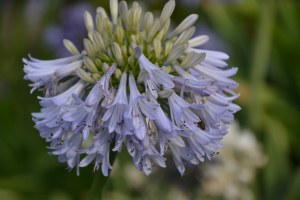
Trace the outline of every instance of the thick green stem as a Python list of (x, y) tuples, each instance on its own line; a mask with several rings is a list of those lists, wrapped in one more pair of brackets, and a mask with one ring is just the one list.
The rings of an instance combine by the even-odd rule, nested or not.
[[(88, 200), (101, 200), (107, 184), (110, 176), (110, 169), (108, 176), (106, 177), (103, 175), (101, 171), (95, 173), (94, 181), (93, 182), (90, 193)], [(117, 152), (111, 152), (110, 161), (110, 162), (113, 166), (113, 164), (116, 158)]]

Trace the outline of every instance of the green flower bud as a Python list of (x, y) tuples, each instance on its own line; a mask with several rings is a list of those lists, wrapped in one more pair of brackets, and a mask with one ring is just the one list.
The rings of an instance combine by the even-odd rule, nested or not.
[(155, 38), (154, 40), (154, 44), (153, 42), (154, 47), (155, 57), (158, 58), (160, 57), (161, 51), (162, 50), (161, 47), (161, 40), (159, 38)]
[(114, 42), (112, 45), (112, 51), (114, 55), (117, 60), (119, 66), (123, 66), (123, 58), (122, 54), (121, 49), (118, 43)]
[(168, 35), (167, 39), (170, 39), (179, 34), (180, 34), (192, 26), (196, 21), (198, 19), (198, 15), (194, 14), (190, 15), (175, 29), (175, 30)]
[(84, 64), (88, 69), (90, 71), (93, 73), (97, 73), (98, 71), (98, 70), (94, 63), (89, 57), (85, 56), (83, 58)]
[(158, 96), (161, 98), (167, 98), (171, 96), (172, 96), (172, 95), (174, 92), (174, 90), (168, 89), (164, 89), (158, 92)]
[(84, 20), (87, 31), (94, 31), (94, 26), (93, 19), (91, 15), (88, 11), (85, 11), (84, 14)]
[(193, 35), (196, 29), (194, 26), (188, 29), (188, 30), (183, 32), (177, 40), (174, 45), (176, 47), (177, 47), (186, 43)]
[(173, 12), (175, 8), (175, 0), (171, 0), (167, 3), (166, 3), (160, 17), (161, 24), (160, 25), (159, 30), (161, 30), (164, 26), (167, 20), (169, 19)]
[(78, 50), (75, 46), (70, 40), (64, 39), (63, 42), (64, 45), (67, 50), (74, 55), (76, 55), (80, 54)]
[(100, 69), (102, 65), (102, 61), (98, 58), (96, 58), (95, 61), (95, 65), (96, 65), (98, 69)]
[(148, 35), (147, 34), (147, 38), (146, 42), (149, 43), (150, 43), (157, 32), (160, 24), (160, 20), (158, 18), (153, 24), (151, 27), (151, 28)]
[(106, 30), (106, 31), (111, 38), (113, 34), (113, 32), (112, 25), (109, 19), (107, 18), (105, 18), (104, 21), (104, 26)]
[(112, 20), (114, 25), (118, 24), (117, 23), (118, 15), (118, 0), (110, 0), (110, 5)]
[(109, 68), (110, 68), (108, 64), (104, 62), (102, 65), (102, 70), (104, 74), (108, 72)]
[(187, 63), (182, 66), (182, 69), (187, 70), (193, 67), (201, 62), (205, 59), (206, 55), (206, 53), (199, 53), (201, 54), (197, 54), (192, 57)]
[(93, 78), (92, 79), (90, 75), (80, 68), (77, 68), (76, 71), (77, 76), (82, 79), (86, 81), (87, 82), (91, 83), (95, 83), (95, 80)]
[(164, 66), (168, 66), (169, 65), (174, 61), (180, 57), (183, 53), (185, 49), (184, 46), (180, 46), (178, 47), (171, 53), (167, 59), (164, 64)]
[(100, 7), (97, 8), (97, 13), (99, 13), (102, 17), (102, 19), (108, 18), (108, 16), (104, 8)]
[(174, 45), (174, 43), (173, 42), (169, 40), (169, 42), (168, 40), (165, 46), (165, 56), (169, 54)]
[(97, 13), (96, 18), (96, 26), (99, 33), (102, 34), (103, 32), (104, 24), (102, 16), (100, 13)]
[(127, 50), (127, 46), (125, 45), (121, 47), (121, 50), (123, 58), (127, 58), (127, 54), (128, 54)]
[(153, 14), (151, 12), (147, 12), (145, 15), (145, 21), (146, 35), (149, 35), (150, 30), (153, 23)]
[(125, 32), (122, 26), (118, 25), (116, 26), (115, 35), (117, 39), (118, 43), (122, 44), (124, 41), (125, 36)]
[(119, 12), (123, 27), (126, 29), (127, 29), (127, 23), (128, 7), (126, 1), (121, 1), (119, 4)]
[(95, 81), (96, 81), (100, 80), (101, 76), (99, 73), (93, 73), (92, 76)]
[(84, 39), (84, 42), (83, 42), (85, 50), (86, 50), (88, 56), (92, 59), (94, 59), (95, 56), (94, 51), (93, 43), (88, 39)]
[(95, 31), (94, 31), (93, 35), (94, 41), (100, 50), (101, 52), (106, 53), (107, 53), (107, 52), (104, 41), (100, 33), (99, 33)]
[(114, 73), (116, 79), (119, 80), (120, 80), (122, 75), (122, 71), (120, 69), (116, 69)]

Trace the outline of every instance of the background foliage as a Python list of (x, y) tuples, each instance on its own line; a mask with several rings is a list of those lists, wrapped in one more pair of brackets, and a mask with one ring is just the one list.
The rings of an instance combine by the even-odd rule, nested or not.
[[(259, 171), (251, 187), (255, 195), (255, 199), (300, 199), (300, 145), (299, 123), (300, 115), (300, 69), (299, 65), (300, 47), (300, 5), (298, 0), (213, 0), (206, 0), (200, 1), (194, 0), (176, 0), (177, 5), (172, 20), (176, 25), (192, 12), (200, 15), (197, 26), (198, 33), (212, 35), (211, 40), (208, 44), (207, 48), (224, 51), (230, 55), (229, 66), (235, 66), (239, 68), (239, 73), (233, 78), (241, 84), (238, 90), (242, 96), (235, 102), (243, 108), (236, 116), (242, 127), (252, 130), (261, 143), (269, 162)], [(81, 174), (78, 178), (74, 172), (66, 173), (63, 164), (58, 163), (56, 157), (47, 155), (45, 143), (33, 126), (30, 113), (40, 110), (36, 95), (29, 95), (30, 89), (27, 82), (23, 80), (22, 62), (21, 58), (26, 57), (29, 52), (35, 57), (43, 59), (52, 59), (61, 54), (54, 40), (59, 29), (57, 27), (64, 26), (64, 32), (70, 31), (65, 35), (69, 40), (77, 32), (84, 31), (83, 20), (77, 22), (69, 19), (69, 13), (63, 14), (69, 6), (91, 4), (87, 9), (92, 9), (101, 6), (108, 10), (108, 1), (93, 0), (89, 2), (65, 0), (0, 0), (0, 136), (0, 199), (14, 200), (29, 199), (47, 199), (51, 200), (86, 199), (93, 177), (92, 166), (81, 169)], [(114, 199), (124, 199), (141, 198), (143, 192), (155, 192), (152, 199), (165, 199), (163, 195), (170, 185), (176, 187), (172, 193), (176, 194), (176, 189), (187, 195), (189, 199), (199, 199), (197, 191), (202, 180), (196, 179), (194, 175), (197, 171), (191, 167), (188, 170), (188, 175), (182, 178), (175, 170), (158, 169), (149, 179), (149, 183), (142, 190), (133, 190), (126, 180), (124, 173), (125, 163), (132, 162), (129, 156), (121, 155), (118, 159), (117, 164), (108, 188), (110, 192), (118, 191), (119, 196)], [(140, 2), (147, 6), (147, 10), (160, 11), (166, 2), (162, 0)], [(135, 169), (133, 176), (146, 176)], [(81, 17), (84, 12), (79, 9), (77, 14)], [(174, 186), (174, 182), (179, 183)]]

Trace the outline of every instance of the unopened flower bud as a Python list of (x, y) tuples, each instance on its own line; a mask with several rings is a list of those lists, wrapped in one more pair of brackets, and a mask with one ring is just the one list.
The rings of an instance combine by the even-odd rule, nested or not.
[(87, 82), (91, 83), (95, 83), (95, 80), (93, 78), (92, 79), (90, 75), (80, 68), (77, 68), (76, 71), (77, 76), (82, 79), (86, 81)]
[(140, 33), (136, 36), (137, 44), (138, 45), (143, 45), (144, 41), (143, 35)]
[(162, 71), (168, 74), (170, 73), (172, 69), (170, 65), (166, 67), (167, 68), (162, 69)]
[(98, 32), (102, 34), (103, 32), (104, 24), (102, 16), (100, 13), (97, 13), (96, 18), (96, 25)]
[(198, 15), (196, 14), (191, 14), (193, 15), (189, 15), (177, 28), (168, 35), (167, 39), (170, 39), (177, 35), (182, 33), (184, 31), (191, 27), (196, 21), (198, 19)]
[(95, 81), (96, 81), (100, 80), (101, 76), (99, 73), (93, 73), (92, 76)]
[(160, 20), (158, 18), (153, 24), (151, 27), (151, 28), (148, 35), (147, 34), (147, 38), (146, 42), (149, 43), (150, 43), (157, 32), (160, 24)]
[(118, 15), (118, 0), (110, 0), (110, 5), (112, 20), (114, 25), (118, 24), (117, 23)]
[(160, 17), (160, 20), (161, 22), (159, 30), (161, 30), (164, 26), (167, 20), (169, 19), (173, 12), (175, 8), (175, 0), (171, 0), (167, 3), (166, 3)]
[(93, 35), (94, 41), (99, 48), (101, 52), (106, 53), (107, 53), (107, 52), (104, 41), (100, 33), (99, 33), (95, 31), (94, 31)]
[(130, 56), (128, 58), (128, 63), (133, 69), (135, 62), (135, 61), (134, 57)]
[(115, 78), (118, 80), (120, 80), (122, 75), (122, 73), (120, 69), (116, 69), (114, 72)]
[(133, 11), (131, 8), (128, 12), (127, 19), (127, 29), (129, 32), (132, 31), (133, 21)]
[(139, 30), (140, 20), (142, 12), (142, 8), (139, 6), (137, 7), (135, 7), (133, 11), (133, 17), (132, 15), (133, 19), (133, 28), (136, 33), (139, 33)]
[(192, 57), (186, 64), (182, 66), (182, 69), (187, 70), (193, 67), (201, 62), (205, 59), (206, 55), (206, 53), (199, 53), (201, 54), (197, 54)]
[(119, 4), (119, 12), (123, 27), (126, 29), (127, 29), (127, 23), (128, 7), (126, 1), (121, 1)]
[(143, 69), (142, 69), (139, 74), (137, 81), (137, 84), (141, 84), (148, 78), (149, 74), (149, 72), (147, 70)]
[(98, 69), (100, 69), (102, 65), (102, 61), (98, 58), (96, 58), (95, 61), (95, 65), (96, 65)]
[(169, 42), (168, 40), (165, 46), (165, 56), (169, 54), (174, 45), (174, 43), (173, 42), (169, 40)]
[(136, 44), (137, 44), (137, 40), (135, 35), (131, 35), (130, 37), (130, 41)]
[(127, 58), (127, 54), (128, 54), (127, 50), (127, 46), (125, 45), (121, 47), (121, 50), (123, 58)]
[(103, 34), (102, 37), (106, 48), (109, 44), (109, 39), (110, 39), (108, 34), (106, 30), (104, 32), (103, 30)]
[(161, 40), (159, 38), (155, 38), (153, 43), (154, 47), (155, 57), (158, 58), (160, 57), (161, 51), (162, 50), (161, 47)]
[(108, 71), (109, 67), (109, 65), (108, 64), (104, 62), (102, 65), (102, 70), (105, 75)]
[(129, 52), (130, 56), (134, 57), (134, 52), (131, 46), (129, 46)]
[(119, 66), (123, 66), (123, 58), (122, 54), (121, 49), (118, 43), (114, 42), (112, 45), (112, 51), (114, 55), (117, 60)]
[(153, 23), (153, 14), (151, 12), (147, 12), (145, 15), (145, 23), (146, 35), (149, 35), (150, 30)]
[(83, 42), (85, 50), (86, 50), (88, 56), (92, 59), (94, 59), (95, 53), (94, 55), (94, 50), (93, 43), (88, 39), (84, 39), (84, 42)]
[(171, 96), (172, 96), (172, 95), (174, 92), (174, 90), (168, 89), (164, 89), (158, 92), (158, 96), (161, 98), (167, 98)]
[(164, 66), (166, 66), (170, 65), (170, 64), (181, 56), (185, 49), (184, 46), (180, 46), (178, 47), (171, 53), (167, 59), (164, 64)]
[(196, 29), (194, 25), (193, 27), (189, 28), (188, 30), (183, 32), (177, 40), (174, 45), (176, 47), (177, 47), (186, 43), (193, 35)]
[(193, 51), (189, 52), (184, 58), (183, 60), (182, 58), (182, 61), (179, 66), (181, 67), (185, 65), (190, 59), (196, 55), (197, 54)]
[(206, 43), (209, 39), (209, 36), (205, 35), (201, 35), (201, 36), (196, 37), (188, 41), (189, 45), (189, 47), (196, 47)]
[(88, 11), (85, 11), (84, 14), (84, 20), (86, 27), (87, 31), (94, 31), (94, 26), (93, 19), (91, 15)]
[(74, 55), (76, 55), (80, 54), (78, 50), (75, 46), (70, 40), (64, 39), (63, 42), (64, 45), (67, 50)]
[(139, 6), (138, 2), (134, 1), (132, 7), (133, 8), (139, 7)]
[(122, 44), (124, 41), (125, 36), (125, 32), (122, 26), (118, 25), (116, 26), (115, 35), (118, 41), (118, 43)]
[(88, 69), (90, 71), (93, 73), (97, 73), (98, 72), (97, 68), (94, 63), (89, 57), (85, 56), (83, 58), (84, 64)]
[(112, 25), (109, 19), (107, 18), (105, 18), (104, 21), (104, 26), (106, 30), (106, 31), (111, 38), (113, 34), (113, 32)]
[(108, 16), (104, 8), (100, 7), (98, 7), (96, 11), (98, 13), (102, 16), (102, 19), (108, 18)]

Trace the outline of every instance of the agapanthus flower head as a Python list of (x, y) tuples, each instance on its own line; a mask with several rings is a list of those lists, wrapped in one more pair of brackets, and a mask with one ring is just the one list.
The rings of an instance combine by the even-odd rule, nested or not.
[[(150, 174), (154, 164), (166, 168), (164, 155), (167, 151), (171, 152), (176, 166), (180, 173), (184, 174), (186, 162), (197, 164), (206, 158), (210, 160), (212, 156), (216, 154), (217, 149), (223, 147), (221, 140), (228, 132), (227, 125), (233, 123), (235, 112), (239, 111), (240, 107), (231, 102), (239, 96), (234, 91), (239, 85), (229, 77), (237, 73), (237, 68), (222, 69), (227, 66), (225, 60), (229, 58), (225, 53), (193, 48), (203, 44), (209, 40), (208, 36), (199, 36), (191, 39), (195, 31), (194, 24), (199, 16), (195, 14), (190, 15), (176, 28), (168, 34), (172, 14), (175, 6), (175, 1), (171, 0), (166, 4), (159, 19), (153, 19), (153, 14), (148, 12), (142, 17), (142, 9), (136, 1), (130, 9), (125, 1), (110, 0), (111, 19), (103, 8), (98, 7), (95, 19), (86, 11), (83, 16), (88, 33), (88, 38), (83, 39), (84, 49), (80, 52), (70, 40), (64, 40), (64, 45), (73, 55), (69, 57), (50, 61), (42, 61), (29, 56), (30, 60), (24, 59), (24, 79), (33, 81), (31, 92), (38, 89), (45, 93), (44, 97), (39, 97), (42, 108), (40, 113), (33, 113), (33, 119), (36, 123), (35, 127), (47, 142), (51, 142), (48, 148), (52, 150), (51, 155), (58, 155), (59, 162), (67, 162), (69, 170), (76, 167), (79, 175), (79, 167), (87, 166), (94, 161), (96, 171), (101, 167), (104, 176), (108, 176), (108, 169), (112, 168), (109, 159), (110, 151), (116, 151), (120, 152), (124, 143), (138, 170)], [(82, 149), (82, 142), (92, 134), (94, 141), (89, 147)], [(140, 23), (145, 23), (145, 30), (140, 30)], [(87, 154), (84, 158), (80, 158), (82, 154)]]

